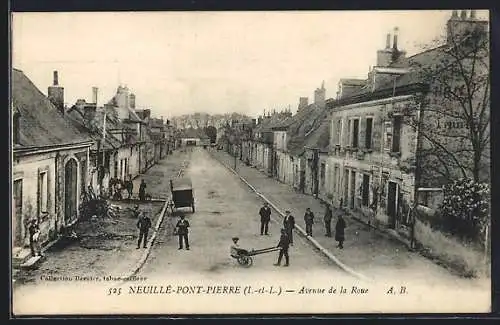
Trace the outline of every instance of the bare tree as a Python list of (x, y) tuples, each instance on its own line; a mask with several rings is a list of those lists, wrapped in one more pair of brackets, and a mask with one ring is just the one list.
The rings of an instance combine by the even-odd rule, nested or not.
[(414, 104), (420, 108), (420, 115), (412, 114), (405, 121), (418, 129), (422, 140), (422, 146), (420, 150), (421, 178), (425, 183), (442, 180), (448, 181), (456, 177), (471, 178), (476, 182), (484, 182), (489, 180), (490, 150), (490, 84), (489, 61), (489, 39), (485, 29), (476, 28), (465, 31), (455, 32), (452, 28), (449, 32), (446, 44), (431, 50), (411, 62), (413, 74), (429, 88), (422, 96), (416, 96)]

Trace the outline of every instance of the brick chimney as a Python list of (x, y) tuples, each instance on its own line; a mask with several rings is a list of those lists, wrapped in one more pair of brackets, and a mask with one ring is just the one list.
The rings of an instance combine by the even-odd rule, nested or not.
[(53, 85), (48, 87), (48, 99), (51, 101), (54, 106), (58, 108), (58, 110), (64, 114), (64, 88), (59, 86), (58, 77), (58, 71), (54, 71), (53, 74)]
[(447, 23), (447, 44), (452, 45), (471, 32), (476, 31), (487, 34), (488, 28), (488, 22), (483, 20), (478, 20), (476, 17), (476, 10), (471, 10), (469, 16), (467, 16), (467, 10), (462, 10), (459, 18), (457, 12), (458, 11), (453, 11), (451, 16)]
[(308, 97), (300, 97), (299, 100), (298, 110), (302, 110), (300, 109), (304, 108), (308, 106)]

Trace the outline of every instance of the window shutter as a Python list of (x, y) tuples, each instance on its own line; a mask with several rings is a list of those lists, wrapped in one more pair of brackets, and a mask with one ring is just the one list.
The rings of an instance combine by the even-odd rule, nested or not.
[(372, 129), (372, 140), (373, 150), (378, 153), (381, 149), (384, 134), (382, 129), (383, 127), (383, 122), (380, 114), (373, 116)]
[(358, 144), (358, 148), (362, 149), (365, 148), (365, 143), (366, 125), (366, 118), (360, 118), (359, 127), (359, 133)]

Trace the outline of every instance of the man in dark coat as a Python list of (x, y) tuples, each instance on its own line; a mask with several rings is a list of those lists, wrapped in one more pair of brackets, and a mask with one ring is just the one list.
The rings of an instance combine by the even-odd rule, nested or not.
[(139, 249), (141, 245), (141, 240), (143, 243), (143, 248), (146, 248), (147, 242), (148, 233), (151, 226), (152, 225), (151, 220), (148, 215), (144, 212), (143, 212), (137, 223), (137, 227), (139, 230), (139, 236), (138, 240), (137, 249)]
[(325, 227), (326, 231), (326, 235), (327, 237), (331, 237), (331, 228), (332, 212), (331, 208), (329, 204), (326, 204), (326, 208), (324, 218)]
[(132, 211), (133, 217), (139, 220), (139, 219), (141, 212), (138, 205), (135, 205), (133, 210)]
[(129, 178), (127, 182), (126, 187), (128, 194), (128, 198), (129, 200), (132, 196), (133, 192), (133, 184), (132, 175), (129, 175)]
[(270, 220), (271, 213), (271, 209), (269, 207), (267, 202), (265, 202), (263, 207), (260, 208), (259, 214), (261, 218), (261, 224), (260, 231), (261, 235), (268, 235), (268, 227)]
[(312, 238), (312, 226), (314, 223), (314, 215), (310, 208), (307, 208), (305, 213), (304, 218), (306, 228), (306, 232), (307, 236), (311, 236)]
[(344, 234), (344, 229), (346, 228), (346, 224), (342, 214), (340, 214), (337, 221), (335, 229), (335, 239), (338, 243), (337, 247), (341, 249), (343, 249), (343, 243), (345, 239)]
[(177, 233), (179, 240), (179, 250), (183, 249), (183, 243), (185, 243), (186, 249), (187, 250), (189, 250), (188, 229), (190, 226), (189, 222), (185, 219), (184, 215), (181, 215), (179, 220), (176, 225)]
[(281, 229), (281, 235), (280, 240), (277, 246), (278, 248), (279, 246), (280, 250), (277, 263), (273, 264), (276, 266), (280, 266), (283, 255), (285, 258), (285, 262), (284, 266), (287, 267), (289, 266), (289, 256), (288, 251), (290, 243), (289, 237), (286, 230), (285, 229)]
[(289, 242), (293, 247), (293, 230), (295, 227), (295, 220), (293, 216), (291, 215), (289, 210), (286, 210), (285, 212), (285, 216), (283, 221), (283, 225), (286, 232), (289, 238)]
[(140, 184), (139, 191), (139, 197), (141, 201), (143, 201), (145, 200), (146, 192), (145, 193), (147, 185), (144, 180), (145, 179), (142, 179)]
[(29, 241), (31, 253), (32, 256), (42, 256), (40, 247), (39, 242), (40, 229), (39, 228), (38, 222), (37, 220), (33, 218), (30, 222), (28, 229), (29, 235)]

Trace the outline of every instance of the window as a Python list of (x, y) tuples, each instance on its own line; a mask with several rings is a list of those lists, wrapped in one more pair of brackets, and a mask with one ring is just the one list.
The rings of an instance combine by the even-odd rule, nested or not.
[(39, 185), (38, 201), (39, 207), (39, 212), (40, 214), (47, 213), (48, 194), (47, 177), (47, 172), (45, 171), (39, 173), (38, 183)]
[(368, 174), (364, 174), (363, 176), (362, 185), (362, 205), (364, 206), (368, 206), (369, 202), (369, 189), (370, 177)]
[(392, 146), (392, 123), (390, 122), (385, 122), (384, 127), (384, 149), (388, 151), (391, 150)]
[(391, 151), (396, 153), (401, 151), (400, 150), (400, 145), (401, 131), (402, 117), (400, 116), (395, 116), (393, 119), (393, 124), (392, 145), (392, 149)]
[(351, 120), (348, 120), (348, 127), (347, 125), (348, 133), (348, 147), (351, 144), (352, 140), (352, 124)]
[(341, 143), (341, 133), (342, 125), (342, 121), (341, 119), (337, 121), (336, 120), (335, 133), (334, 133), (336, 137), (336, 143), (334, 144), (340, 145)]
[(351, 143), (353, 148), (357, 148), (358, 147), (359, 137), (359, 119), (354, 119), (353, 122), (352, 139), (352, 143)]
[(320, 180), (321, 184), (320, 187), (324, 189), (325, 183), (326, 167), (324, 163), (322, 163), (320, 169)]
[(366, 121), (365, 141), (365, 148), (367, 149), (371, 149), (372, 141), (372, 132), (373, 118), (367, 118)]

